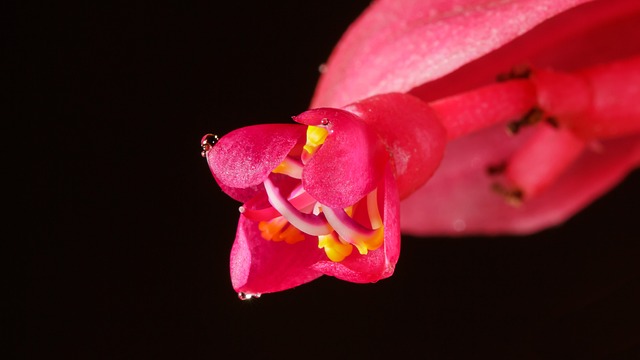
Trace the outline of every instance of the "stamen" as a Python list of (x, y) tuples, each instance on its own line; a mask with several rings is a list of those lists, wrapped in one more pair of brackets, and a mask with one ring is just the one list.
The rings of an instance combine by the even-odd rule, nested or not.
[(268, 199), (272, 206), (294, 226), (300, 230), (310, 235), (316, 236), (329, 234), (331, 232), (331, 228), (322, 214), (317, 215), (307, 214), (301, 212), (280, 194), (279, 190), (268, 177), (264, 182), (264, 185), (268, 195)]
[[(248, 218), (254, 221), (266, 221), (282, 215), (273, 207), (269, 207), (261, 209), (251, 209), (245, 205), (239, 207), (239, 212)], [(297, 195), (288, 201), (297, 209), (303, 212), (307, 212), (306, 209), (310, 212), (317, 201), (309, 194), (306, 191), (302, 190), (297, 193)]]
[(528, 126), (533, 125), (540, 122), (543, 118), (544, 112), (540, 109), (536, 107), (525, 114), (521, 119), (511, 122), (507, 126), (507, 131), (509, 135), (514, 135), (518, 133), (523, 126)]
[(261, 236), (266, 240), (279, 241), (284, 241), (289, 244), (293, 244), (301, 241), (305, 239), (302, 233), (294, 227), (290, 225), (284, 217), (280, 216), (275, 218), (270, 221), (263, 221), (259, 222), (258, 227), (261, 232)]
[(304, 150), (301, 157), (303, 164), (307, 162), (324, 142), (329, 132), (326, 128), (317, 126), (310, 125), (307, 129), (307, 139), (306, 143), (303, 148)]
[(327, 235), (323, 235), (318, 237), (318, 248), (323, 248), (327, 256), (331, 261), (335, 262), (339, 262), (343, 260), (352, 253), (353, 247), (351, 244), (340, 239), (335, 232), (333, 232)]
[(488, 166), (487, 169), (487, 174), (491, 176), (494, 176), (499, 175), (504, 173), (508, 165), (506, 161), (503, 161), (503, 162), (493, 165)]
[(505, 73), (498, 74), (495, 81), (502, 82), (515, 79), (524, 79), (529, 78), (532, 72), (530, 66), (522, 64), (513, 67), (509, 72)]
[(505, 201), (509, 204), (515, 207), (521, 206), (523, 202), (524, 198), (524, 192), (520, 189), (515, 188), (513, 189), (509, 189), (502, 185), (495, 182), (492, 186), (492, 190), (500, 195), (504, 197)]
[(282, 231), (279, 237), (287, 243), (290, 244), (294, 244), (298, 242), (303, 241), (305, 238), (303, 234), (296, 228), (290, 224), (289, 225), (284, 231)]
[(365, 255), (367, 254), (368, 250), (374, 250), (382, 245), (384, 237), (383, 226), (372, 230), (361, 225), (347, 215), (343, 209), (334, 209), (329, 207), (323, 206), (322, 209), (328, 222), (335, 231), (339, 234), (341, 238), (357, 247), (360, 254)]
[(377, 199), (377, 189), (375, 189), (367, 195), (367, 209), (372, 228), (376, 229), (377, 228), (381, 228), (383, 224), (379, 211)]
[(258, 227), (261, 232), (262, 237), (267, 240), (272, 240), (279, 241), (279, 235), (283, 227), (287, 225), (288, 223), (285, 218), (280, 216), (273, 219), (269, 221), (263, 221), (259, 222)]
[(276, 173), (284, 174), (296, 179), (301, 179), (302, 177), (303, 165), (298, 161), (288, 156), (271, 172)]

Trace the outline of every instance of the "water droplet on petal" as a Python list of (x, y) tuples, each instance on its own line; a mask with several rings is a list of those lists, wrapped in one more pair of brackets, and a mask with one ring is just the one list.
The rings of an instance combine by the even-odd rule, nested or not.
[(318, 66), (318, 70), (321, 74), (325, 73), (327, 69), (327, 65), (323, 63)]
[(239, 299), (242, 300), (247, 300), (260, 298), (261, 294), (258, 293), (254, 294), (242, 292), (239, 292), (238, 295)]
[(201, 150), (202, 148), (201, 155), (202, 157), (206, 157), (206, 154), (219, 140), (218, 136), (214, 134), (205, 134), (201, 140)]
[(326, 118), (322, 118), (324, 119), (321, 119), (320, 123), (323, 125), (327, 125), (329, 124), (329, 120)]

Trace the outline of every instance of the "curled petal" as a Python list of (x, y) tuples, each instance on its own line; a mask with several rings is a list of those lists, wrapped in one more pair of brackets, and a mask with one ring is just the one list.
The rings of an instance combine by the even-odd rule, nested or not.
[(338, 109), (320, 108), (307, 111), (295, 117), (295, 121), (308, 125), (325, 125), (330, 132), (322, 146), (306, 165), (303, 171), (302, 179), (305, 190), (321, 203), (332, 207), (344, 208), (354, 204), (374, 189), (381, 179), (388, 156), (380, 140), (373, 131), (352, 113)]
[(318, 248), (316, 238), (306, 235), (304, 240), (294, 244), (288, 244), (284, 242), (266, 241), (260, 234), (257, 223), (241, 216), (238, 225), (235, 242), (232, 247), (230, 265), (232, 285), (236, 291), (253, 294), (262, 294), (285, 290), (312, 281), (323, 274), (319, 271), (312, 268), (315, 263), (326, 258), (324, 251)]
[(275, 168), (284, 160), (287, 155), (296, 145), (304, 140), (305, 128), (294, 124), (265, 124), (246, 127), (235, 130), (222, 137), (207, 154), (207, 160), (212, 173), (217, 182), (226, 193), (238, 200), (243, 201), (248, 200), (248, 195), (241, 189), (248, 189), (251, 194), (255, 194), (255, 187), (263, 182), (271, 172)]

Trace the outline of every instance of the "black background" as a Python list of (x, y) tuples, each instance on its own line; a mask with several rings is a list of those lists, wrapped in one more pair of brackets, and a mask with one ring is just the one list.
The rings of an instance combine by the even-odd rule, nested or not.
[(166, 6), (151, 2), (118, 2), (75, 4), (22, 2), (14, 7), (15, 17), (4, 16), (10, 26), (7, 56), (22, 70), (14, 72), (22, 89), (13, 105), (21, 132), (17, 132), (20, 143), (14, 179), (29, 186), (20, 193), (16, 212), (29, 220), (9, 242), (27, 246), (8, 263), (20, 266), (8, 273), (19, 287), (7, 308), (10, 327), (6, 333), (18, 358), (117, 359), (304, 358), (405, 358), (412, 355), (427, 358), (587, 359), (640, 358), (640, 231), (638, 225), (639, 175), (637, 170), (621, 185), (562, 226), (527, 237), (468, 238), (403, 238), (402, 254), (394, 276), (371, 285), (356, 285), (325, 277), (298, 288), (241, 302), (230, 285), (228, 261), (239, 205), (219, 191), (200, 153), (199, 140), (207, 132), (222, 134), (239, 127), (262, 122), (285, 122), (308, 107), (319, 69), (350, 22), (362, 11), (369, 1), (241, 2), (232, 3), (186, 2)]

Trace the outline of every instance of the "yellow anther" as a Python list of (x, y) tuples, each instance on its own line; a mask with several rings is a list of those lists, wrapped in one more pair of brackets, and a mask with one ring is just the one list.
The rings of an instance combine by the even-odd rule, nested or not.
[(289, 157), (287, 157), (271, 172), (276, 173), (285, 174), (297, 179), (301, 179), (302, 175), (302, 171), (303, 169), (301, 164), (293, 160)]
[(294, 244), (301, 241), (305, 239), (304, 235), (295, 227), (291, 225), (289, 225), (285, 230), (281, 232), (279, 238), (283, 240), (288, 244)]
[(353, 249), (352, 245), (348, 243), (343, 241), (335, 236), (333, 232), (332, 234), (318, 236), (318, 247), (324, 249), (327, 256), (331, 261), (335, 262), (339, 262), (343, 260), (350, 255)]
[(283, 240), (290, 245), (301, 241), (305, 239), (304, 235), (296, 228), (288, 223), (288, 222), (284, 217), (280, 216), (268, 221), (263, 221), (259, 222), (258, 227), (261, 233), (261, 235), (264, 239), (278, 242)]
[(353, 217), (353, 212), (354, 206), (350, 206), (344, 209), (344, 210), (346, 214), (350, 217)]
[(267, 240), (280, 241), (279, 235), (282, 229), (288, 222), (284, 217), (280, 216), (268, 221), (260, 221), (258, 225), (262, 237)]
[(384, 240), (384, 229), (385, 228), (381, 227), (377, 229), (376, 229), (374, 234), (370, 237), (365, 240), (364, 244), (368, 250), (375, 250), (377, 249), (383, 244)]
[(349, 239), (352, 244), (356, 247), (361, 255), (367, 255), (369, 250), (375, 250), (379, 248), (383, 244), (384, 240), (384, 232), (382, 227), (375, 230), (372, 235), (368, 236), (358, 236), (354, 238)]
[(328, 130), (324, 127), (312, 126), (308, 126), (307, 130), (306, 137), (307, 138), (306, 143), (303, 148), (309, 156), (314, 154), (318, 147), (324, 143), (328, 134)]

